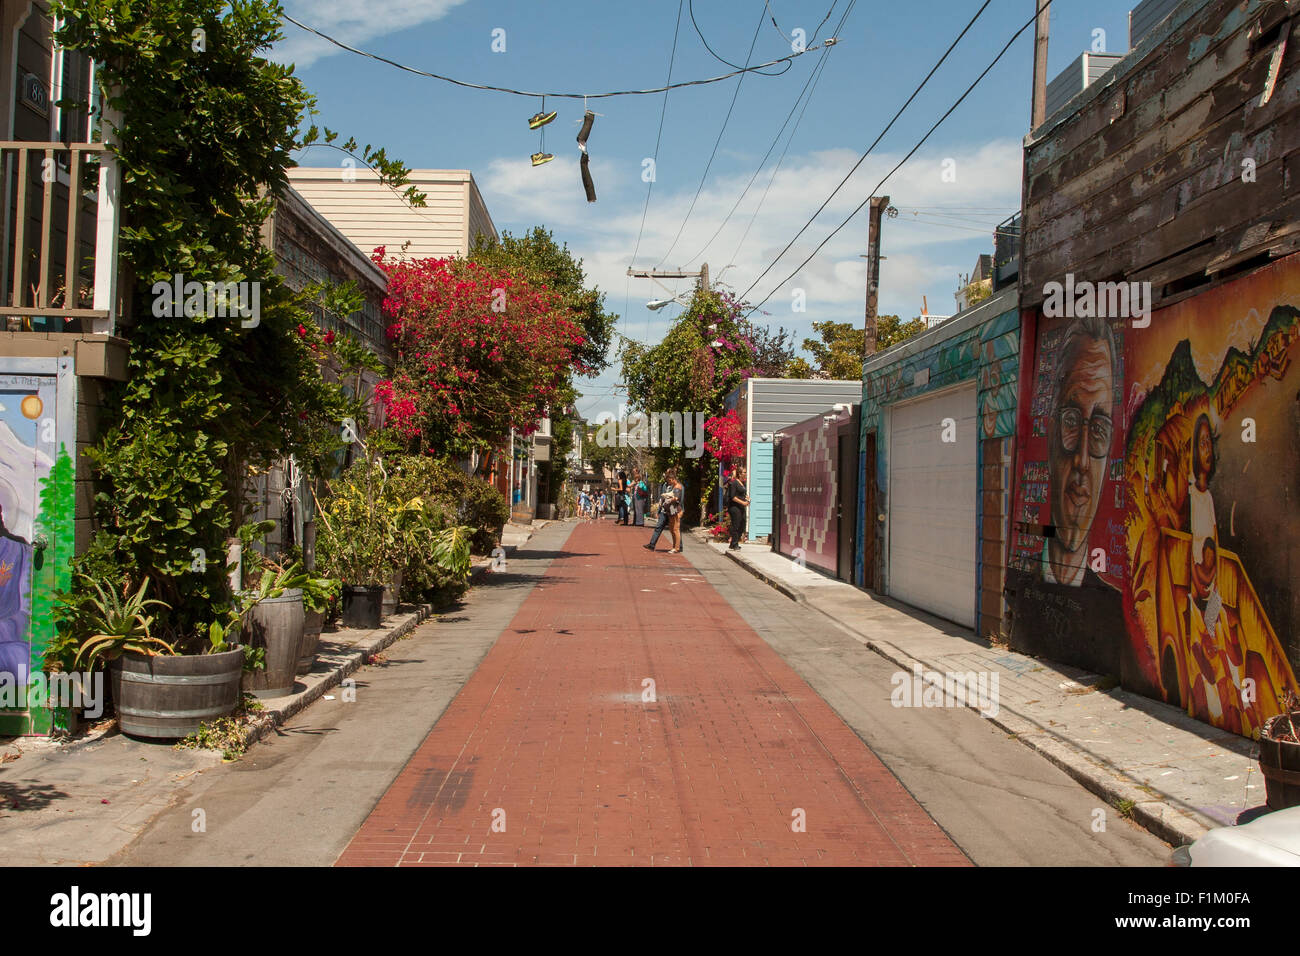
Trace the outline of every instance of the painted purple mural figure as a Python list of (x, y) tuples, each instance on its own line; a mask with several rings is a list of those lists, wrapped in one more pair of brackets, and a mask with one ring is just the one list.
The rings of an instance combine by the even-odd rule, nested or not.
[(30, 571), (30, 544), (11, 532), (4, 524), (3, 508), (0, 506), (0, 673), (13, 674), (19, 686), (27, 684), (29, 663), (27, 595)]
[(1113, 429), (1113, 398), (1116, 373), (1117, 350), (1111, 329), (1105, 319), (1079, 318), (1066, 329), (1061, 346), (1059, 373), (1053, 398), (1049, 426), (1049, 477), (1051, 520), (1055, 530), (1043, 547), (1041, 571), (1045, 583), (1077, 587), (1085, 583), (1091, 586), (1105, 586), (1103, 579), (1089, 568), (1089, 536), (1104, 490)]

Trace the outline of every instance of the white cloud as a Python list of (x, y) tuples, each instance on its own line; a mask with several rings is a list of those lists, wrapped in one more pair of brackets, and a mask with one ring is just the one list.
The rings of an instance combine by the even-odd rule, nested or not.
[[(324, 4), (316, 0), (287, 0), (285, 7), (287, 12), (302, 23), (352, 46), (364, 49), (365, 42), (439, 19), (466, 0), (337, 0)], [(326, 57), (346, 52), (337, 46), (286, 22), (283, 28), (285, 38), (273, 48), (272, 58), (279, 62), (294, 63), (301, 70)]]
[[(1021, 143), (1004, 139), (963, 151), (952, 145), (913, 157), (883, 188), (901, 214), (883, 223), (880, 312), (910, 318), (920, 313), (924, 294), (932, 314), (952, 314), (959, 274), (970, 272), (979, 253), (992, 253), (992, 228), (1020, 207)], [(653, 314), (643, 309), (646, 300), (669, 296), (661, 284), (626, 277), (640, 226), (646, 191), (639, 159), (599, 158), (594, 149), (591, 167), (600, 201), (590, 206), (581, 192), (575, 149), (543, 167), (532, 168), (526, 156), (499, 158), (474, 173), (498, 227), (520, 229), (543, 223), (583, 259), (588, 279), (608, 293), (608, 307), (621, 314), (629, 302), (619, 330), (632, 338), (657, 342), (680, 311), (675, 305)], [(745, 230), (769, 180), (765, 169), (722, 231), (709, 243), (752, 175), (752, 168), (709, 179), (682, 234), (660, 268), (696, 270), (701, 258), (710, 264), (712, 277), (743, 293), (851, 169), (859, 154), (844, 148), (787, 156), (747, 236)], [(816, 245), (858, 205), (902, 156), (884, 153), (867, 159), (816, 221), (747, 296), (752, 302), (772, 293), (763, 307), (768, 323), (794, 329), (797, 342), (810, 333), (811, 320), (861, 321), (865, 296), (866, 209), (850, 222), (791, 281), (783, 282)], [(661, 163), (635, 265), (641, 270), (658, 266), (674, 239), (698, 186), (698, 171), (672, 171)], [(582, 386), (592, 397), (578, 404), (583, 411), (616, 406), (617, 367)], [(792, 288), (806, 290), (807, 312), (791, 312)], [(956, 182), (942, 181), (942, 161), (948, 155), (956, 158)], [(667, 286), (687, 293), (695, 280), (661, 280)], [(693, 257), (708, 244), (704, 257)], [(965, 218), (938, 219), (958, 213)]]

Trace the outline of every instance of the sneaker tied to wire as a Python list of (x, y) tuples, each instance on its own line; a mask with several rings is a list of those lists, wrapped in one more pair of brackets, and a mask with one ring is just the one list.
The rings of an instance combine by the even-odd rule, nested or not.
[(554, 155), (549, 153), (540, 152), (532, 154), (531, 159), (532, 166), (536, 167), (546, 163), (554, 159)]
[(555, 110), (550, 112), (539, 112), (529, 119), (529, 129), (538, 129), (554, 121), (557, 115)]

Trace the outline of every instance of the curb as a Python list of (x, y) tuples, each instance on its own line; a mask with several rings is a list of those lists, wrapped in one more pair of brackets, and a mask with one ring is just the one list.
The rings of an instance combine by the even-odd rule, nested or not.
[[(404, 615), (396, 615), (385, 624), (352, 643), (346, 650), (334, 653), (318, 653), (317, 661), (332, 666), (328, 672), (321, 674), (294, 675), (296, 680), (309, 679), (314, 680), (303, 691), (282, 697), (262, 699), (263, 709), (251, 717), (239, 736), (239, 742), (245, 749), (269, 735), (288, 720), (325, 695), (327, 691), (340, 685), (343, 680), (360, 669), (370, 658), (409, 634), (424, 621), (444, 608), (422, 603)], [(490, 569), (492, 559), (487, 558), (472, 566), (468, 583), (472, 586), (481, 582)], [(514, 544), (505, 547), (507, 553), (516, 549)]]
[[(1079, 750), (1072, 742), (1005, 706), (1000, 706), (998, 716), (984, 718), (1057, 767), (1089, 791), (1100, 797), (1116, 810), (1122, 801), (1132, 804), (1128, 817), (1160, 839), (1174, 846), (1189, 844), (1206, 834), (1212, 828), (1162, 799), (1153, 799), (1151, 792), (1118, 768), (1098, 762)], [(896, 665), (910, 671), (916, 665), (925, 670), (936, 670), (934, 666), (913, 657), (892, 644), (867, 638), (858, 633), (855, 626), (807, 601), (806, 597), (747, 563), (736, 552), (722, 551), (724, 555), (779, 592), (798, 603), (815, 610), (848, 632), (863, 645)]]

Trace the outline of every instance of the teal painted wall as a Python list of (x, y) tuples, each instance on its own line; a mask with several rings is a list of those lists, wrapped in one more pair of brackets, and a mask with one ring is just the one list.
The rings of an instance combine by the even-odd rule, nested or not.
[(748, 532), (751, 539), (770, 534), (772, 529), (773, 491), (773, 443), (756, 441), (750, 443), (749, 464), (749, 482), (748, 487), (751, 502), (748, 518), (749, 528)]

